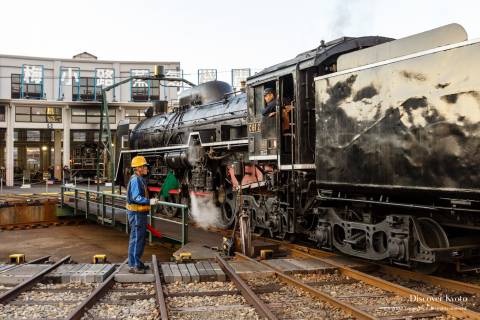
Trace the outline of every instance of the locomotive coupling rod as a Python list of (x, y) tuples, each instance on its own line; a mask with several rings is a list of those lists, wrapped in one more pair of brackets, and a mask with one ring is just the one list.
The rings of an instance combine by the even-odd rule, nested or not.
[(230, 279), (234, 283), (246, 300), (248, 302), (253, 305), (256, 310), (259, 314), (261, 316), (271, 320), (276, 320), (278, 319), (264, 303), (234, 270), (228, 263), (217, 254), (216, 253), (215, 258), (217, 262), (221, 268)]
[(70, 256), (66, 256), (51, 266), (36, 274), (32, 277), (28, 279), (11, 289), (0, 295), (0, 304), (4, 304), (13, 299), (14, 299), (23, 292), (31, 288), (43, 278), (43, 276), (52, 271), (64, 263), (70, 260)]

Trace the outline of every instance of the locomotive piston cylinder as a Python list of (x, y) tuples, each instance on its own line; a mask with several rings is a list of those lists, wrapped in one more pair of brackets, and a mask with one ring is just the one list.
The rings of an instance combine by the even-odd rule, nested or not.
[(172, 152), (165, 154), (164, 159), (166, 163), (170, 168), (177, 169), (182, 169), (190, 167), (190, 165), (187, 152), (183, 151), (180, 151), (176, 152)]

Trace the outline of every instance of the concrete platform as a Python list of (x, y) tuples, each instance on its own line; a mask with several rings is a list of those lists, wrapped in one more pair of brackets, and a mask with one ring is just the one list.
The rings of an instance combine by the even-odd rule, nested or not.
[(14, 265), (8, 264), (0, 264), (0, 272), (4, 271), (4, 270), (12, 268)]
[[(58, 283), (82, 282), (83, 283), (98, 283), (103, 281), (115, 270), (115, 266), (112, 264), (64, 264), (48, 274), (46, 278)], [(51, 266), (50, 264), (24, 264), (11, 269), (7, 269), (0, 273), (0, 284), (18, 284), (30, 278), (36, 274)]]
[(273, 275), (276, 273), (266, 266), (256, 262), (246, 261), (228, 261), (229, 265), (235, 270), (235, 272), (245, 279), (255, 278), (265, 276)]
[(196, 261), (201, 260), (213, 260), (215, 255), (218, 252), (205, 246), (202, 242), (190, 242), (173, 253), (174, 258), (178, 261), (181, 254), (184, 253), (191, 253), (191, 259)]
[(160, 265), (162, 275), (166, 283), (181, 282), (187, 283), (192, 282), (221, 281), (225, 281), (228, 279), (217, 263), (209, 261), (199, 261), (194, 263), (164, 263)]
[(30, 278), (36, 274), (46, 269), (52, 265), (46, 264), (26, 264), (13, 269), (7, 270), (1, 273), (0, 274), (0, 284), (11, 285), (15, 285), (20, 283)]
[(333, 272), (336, 268), (332, 266), (317, 260), (313, 259), (274, 259), (270, 260), (264, 260), (264, 262), (270, 266), (278, 269), (285, 273), (289, 274), (302, 273), (329, 273)]
[(123, 265), (120, 269), (116, 274), (114, 278), (116, 282), (124, 283), (141, 282), (147, 282), (147, 283), (156, 281), (152, 270), (151, 264), (147, 263), (144, 263), (150, 267), (146, 272), (145, 274), (137, 274), (129, 273), (129, 267), (127, 264)]
[(48, 274), (48, 278), (52, 279), (55, 281), (63, 283), (75, 282), (88, 283), (98, 283), (102, 282), (115, 270), (115, 266), (112, 264), (68, 264), (66, 265), (61, 265), (55, 270)]

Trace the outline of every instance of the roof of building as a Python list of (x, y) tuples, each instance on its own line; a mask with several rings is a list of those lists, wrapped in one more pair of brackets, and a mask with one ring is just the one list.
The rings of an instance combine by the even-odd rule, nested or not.
[(84, 51), (84, 52), (77, 54), (73, 56), (73, 59), (78, 59), (93, 60), (97, 60), (98, 58), (98, 57), (88, 52)]
[[(112, 63), (133, 64), (149, 64), (153, 65), (160, 64), (158, 65), (169, 64), (180, 64), (180, 61), (139, 61), (123, 60), (125, 61), (119, 60), (100, 60), (95, 56), (87, 52), (84, 52), (77, 55), (72, 58), (54, 58), (48, 57), (28, 56), (18, 55), (0, 54), (0, 58), (5, 58), (20, 59), (29, 60), (52, 61), (74, 62), (95, 63)], [(82, 58), (74, 58), (77, 56), (81, 56), (86, 54), (96, 58), (92, 62), (93, 58), (88, 59)]]

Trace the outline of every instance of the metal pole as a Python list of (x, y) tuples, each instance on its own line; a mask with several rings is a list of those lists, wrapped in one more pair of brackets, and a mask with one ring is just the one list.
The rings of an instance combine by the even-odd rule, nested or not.
[(62, 184), (61, 189), (61, 196), (60, 203), (62, 210), (64, 206), (64, 187)]
[(49, 179), (45, 180), (45, 192), (48, 193), (48, 180)]
[(90, 196), (90, 192), (87, 191), (86, 194), (86, 213), (85, 218), (88, 219), (89, 211), (89, 204)]
[(111, 197), (111, 208), (112, 218), (111, 216), (112, 220), (112, 226), (116, 225), (115, 224), (115, 215), (114, 198), (114, 194), (112, 194)]
[(3, 193), (3, 171), (2, 173), (2, 177), (0, 177), (0, 193)]
[(78, 191), (75, 187), (74, 192), (74, 216), (78, 215), (77, 214), (78, 198)]
[(87, 188), (89, 191), (90, 187), (90, 177), (88, 177), (87, 180)]
[(104, 225), (105, 213), (105, 208), (106, 210), (105, 203), (105, 197), (104, 193), (101, 194), (102, 208), (102, 225)]
[(186, 208), (182, 207), (182, 228), (181, 232), (182, 238), (181, 237), (182, 246), (184, 246), (188, 240), (187, 237), (188, 230), (186, 230), (186, 216), (185, 209)]
[(115, 227), (115, 213), (114, 202), (114, 198), (113, 194), (111, 198), (112, 210), (112, 226)]
[[(149, 223), (153, 228), (152, 223), (152, 207), (151, 205), (149, 212)], [(149, 232), (149, 245), (152, 245), (152, 232)]]

